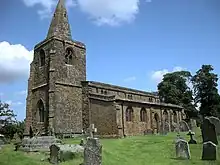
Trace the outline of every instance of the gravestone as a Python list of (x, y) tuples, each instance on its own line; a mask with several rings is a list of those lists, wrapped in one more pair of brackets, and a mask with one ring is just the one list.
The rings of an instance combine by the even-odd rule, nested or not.
[(203, 144), (202, 159), (203, 160), (216, 160), (217, 148), (216, 144), (212, 143), (214, 142), (209, 141), (208, 142), (204, 142)]
[(218, 145), (218, 143), (215, 126), (216, 125), (212, 124), (208, 118), (205, 118), (201, 127), (202, 129), (202, 133), (203, 143), (206, 142), (210, 141), (217, 145)]
[(177, 160), (178, 159), (190, 159), (190, 152), (188, 143), (184, 140), (180, 139), (178, 140), (177, 141), (175, 145), (176, 153)]
[(161, 134), (163, 135), (167, 135), (169, 131), (169, 123), (167, 122), (163, 122), (161, 125), (161, 130), (162, 130)]
[(87, 142), (85, 146), (84, 153), (84, 164), (82, 165), (101, 165), (102, 163), (102, 146), (98, 138), (88, 138)]
[(182, 121), (179, 122), (180, 132), (185, 132), (189, 131), (189, 127), (187, 123), (186, 122), (182, 120)]
[(217, 136), (220, 136), (220, 119), (216, 117), (212, 116), (211, 117), (207, 117), (211, 123), (215, 125), (215, 128)]
[(196, 121), (195, 119), (190, 119), (189, 124), (189, 129), (193, 131), (196, 131), (197, 126)]
[(37, 151), (45, 152), (49, 152), (50, 150), (50, 146), (53, 144), (61, 144), (62, 142), (61, 140), (56, 138), (53, 136), (40, 136), (42, 137), (25, 138), (23, 139), (20, 147), (19, 150), (27, 152), (39, 152)]
[(190, 137), (190, 139), (188, 143), (191, 144), (197, 144), (196, 140), (192, 137), (196, 134), (193, 132), (191, 132), (191, 129), (187, 135), (191, 136)]
[(71, 160), (77, 157), (81, 157), (83, 156), (84, 148), (82, 146), (74, 144), (71, 145), (67, 144), (62, 145), (58, 144), (52, 144), (50, 147), (50, 163), (54, 164), (58, 164), (60, 162), (64, 162), (70, 160)]

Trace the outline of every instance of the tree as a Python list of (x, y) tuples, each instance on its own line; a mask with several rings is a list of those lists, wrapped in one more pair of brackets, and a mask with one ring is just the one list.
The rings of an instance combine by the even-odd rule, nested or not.
[(15, 118), (16, 116), (13, 111), (9, 108), (9, 104), (5, 103), (2, 103), (0, 100), (0, 118), (1, 124), (0, 129), (0, 133), (6, 136), (6, 138), (11, 138), (9, 139), (13, 138), (14, 134), (15, 134), (17, 129), (16, 126), (16, 118)]
[(14, 114), (13, 109), (12, 111), (9, 107), (9, 104), (5, 103), (2, 103), (0, 100), (0, 119), (3, 125), (4, 124), (9, 123), (15, 121), (16, 119), (15, 120), (16, 115)]
[(158, 85), (158, 93), (160, 98), (163, 102), (168, 103), (179, 105), (183, 107), (186, 113), (188, 119), (192, 117), (197, 115), (197, 112), (193, 103), (193, 93), (192, 91), (187, 84), (191, 79), (191, 73), (188, 71), (176, 71), (178, 72), (169, 73), (164, 75), (163, 78), (162, 83), (161, 81)]
[(220, 97), (218, 93), (218, 88), (217, 90), (218, 83), (217, 85), (218, 78), (217, 74), (212, 73), (212, 71), (215, 69), (210, 65), (202, 65), (201, 70), (200, 68), (192, 78), (193, 88), (194, 86), (195, 102), (196, 104), (199, 103), (201, 104), (200, 109), (200, 113), (203, 117), (207, 116), (211, 116), (211, 115), (215, 116), (219, 116), (220, 112)]

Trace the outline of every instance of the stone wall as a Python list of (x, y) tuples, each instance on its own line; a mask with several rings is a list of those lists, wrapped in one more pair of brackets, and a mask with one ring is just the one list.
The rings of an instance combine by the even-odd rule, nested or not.
[(58, 84), (56, 86), (56, 90), (55, 94), (56, 100), (55, 119), (55, 124), (54, 128), (56, 133), (81, 133), (82, 129), (82, 88), (78, 87), (71, 86)]
[(102, 100), (90, 99), (90, 122), (94, 124), (97, 129), (97, 134), (103, 136), (110, 136), (108, 135), (114, 136), (118, 135), (118, 132), (116, 122), (116, 111), (115, 106), (113, 101), (106, 101)]

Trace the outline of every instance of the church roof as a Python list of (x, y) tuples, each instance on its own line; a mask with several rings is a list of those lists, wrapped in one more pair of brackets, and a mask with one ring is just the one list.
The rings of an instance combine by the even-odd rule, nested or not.
[(72, 39), (70, 27), (68, 19), (67, 10), (65, 6), (65, 0), (59, 0), (58, 4), (57, 5), (51, 22), (47, 36), (47, 40), (48, 39), (52, 37), (56, 37), (62, 39)]

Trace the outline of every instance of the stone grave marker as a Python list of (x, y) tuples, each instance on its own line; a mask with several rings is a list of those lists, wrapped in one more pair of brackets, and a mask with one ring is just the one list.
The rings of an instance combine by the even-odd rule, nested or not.
[(203, 143), (206, 142), (210, 141), (217, 145), (218, 145), (218, 141), (216, 133), (215, 125), (211, 123), (209, 119), (207, 118), (204, 119), (201, 129), (202, 127), (202, 133)]
[(185, 132), (189, 131), (189, 127), (187, 123), (183, 120), (179, 122), (180, 132)]
[(216, 160), (217, 148), (216, 144), (212, 143), (214, 142), (209, 141), (208, 142), (204, 142), (203, 144), (202, 159), (203, 160)]
[(58, 144), (52, 144), (50, 147), (50, 163), (54, 164), (58, 164), (59, 162), (63, 162), (74, 159), (75, 157), (80, 156), (80, 157), (83, 156), (84, 148), (82, 146), (74, 144), (71, 145), (67, 144), (62, 145)]
[(102, 146), (99, 139), (97, 138), (90, 138), (92, 137), (88, 138), (87, 142), (85, 146), (84, 153), (84, 164), (82, 165), (101, 165), (102, 163)]
[(189, 146), (187, 142), (187, 141), (180, 139), (178, 140), (177, 141), (175, 145), (176, 153), (177, 160), (178, 159), (190, 159), (191, 155), (190, 157), (190, 151)]
[(188, 143), (191, 144), (197, 144), (197, 143), (193, 136), (196, 134), (193, 132), (191, 132), (191, 129), (187, 135), (191, 136), (190, 137), (190, 139)]
[(215, 125), (215, 128), (217, 136), (220, 136), (220, 119), (216, 117), (212, 116), (211, 117), (207, 117), (211, 123)]
[(163, 135), (167, 135), (169, 131), (169, 123), (167, 122), (163, 122), (161, 125), (161, 134)]

